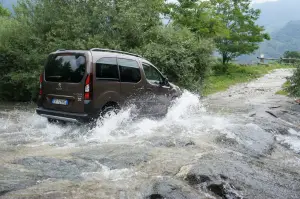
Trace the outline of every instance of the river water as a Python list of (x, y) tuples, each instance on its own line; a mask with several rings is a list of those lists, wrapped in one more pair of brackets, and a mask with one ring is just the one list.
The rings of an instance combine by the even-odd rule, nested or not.
[(118, 115), (99, 121), (96, 127), (90, 130), (87, 126), (49, 124), (46, 119), (35, 114), (33, 105), (2, 104), (0, 108), (0, 198), (83, 198), (154, 199), (239, 198), (300, 198), (300, 121), (300, 109), (288, 97), (273, 95), (284, 82), (286, 77), (291, 75), (291, 70), (278, 70), (250, 83), (238, 85), (224, 92), (202, 99), (198, 96), (187, 91), (170, 107), (167, 115), (161, 119), (137, 118), (132, 116), (133, 109), (122, 110)]

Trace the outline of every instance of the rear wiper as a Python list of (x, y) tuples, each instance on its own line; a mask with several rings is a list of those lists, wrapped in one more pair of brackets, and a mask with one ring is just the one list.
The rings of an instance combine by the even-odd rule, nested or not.
[(55, 78), (58, 79), (63, 77), (61, 76), (47, 76), (47, 78)]

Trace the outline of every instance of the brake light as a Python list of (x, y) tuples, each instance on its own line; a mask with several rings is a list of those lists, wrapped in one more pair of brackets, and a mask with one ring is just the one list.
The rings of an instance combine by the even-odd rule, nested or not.
[(84, 99), (87, 100), (91, 100), (92, 94), (92, 74), (88, 74), (85, 81), (84, 95)]
[(42, 86), (43, 78), (43, 74), (41, 74), (40, 77), (40, 89), (39, 87), (40, 91), (39, 89), (39, 95), (42, 95), (43, 93)]

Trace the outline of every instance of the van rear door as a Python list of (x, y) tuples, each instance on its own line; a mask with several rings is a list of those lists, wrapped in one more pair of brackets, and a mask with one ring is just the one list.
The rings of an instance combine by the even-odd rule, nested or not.
[(60, 53), (50, 54), (46, 63), (44, 72), (42, 106), (47, 109), (67, 112), (78, 113), (84, 112), (84, 100), (85, 80), (87, 76), (86, 72), (88, 64), (88, 58), (87, 53), (61, 52)]

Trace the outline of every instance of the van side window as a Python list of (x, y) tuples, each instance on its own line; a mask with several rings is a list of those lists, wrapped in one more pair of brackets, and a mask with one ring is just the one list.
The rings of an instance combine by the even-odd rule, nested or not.
[(99, 79), (120, 80), (119, 79), (119, 75), (117, 62), (116, 58), (100, 58), (96, 63), (96, 78)]
[(118, 58), (119, 69), (120, 71), (121, 82), (125, 82), (136, 83), (140, 81), (141, 79), (141, 75), (139, 66), (137, 62), (133, 60)]
[(155, 68), (148, 64), (144, 63), (142, 64), (143, 66), (144, 72), (147, 80), (151, 83), (158, 84), (162, 82), (163, 80), (162, 76)]

